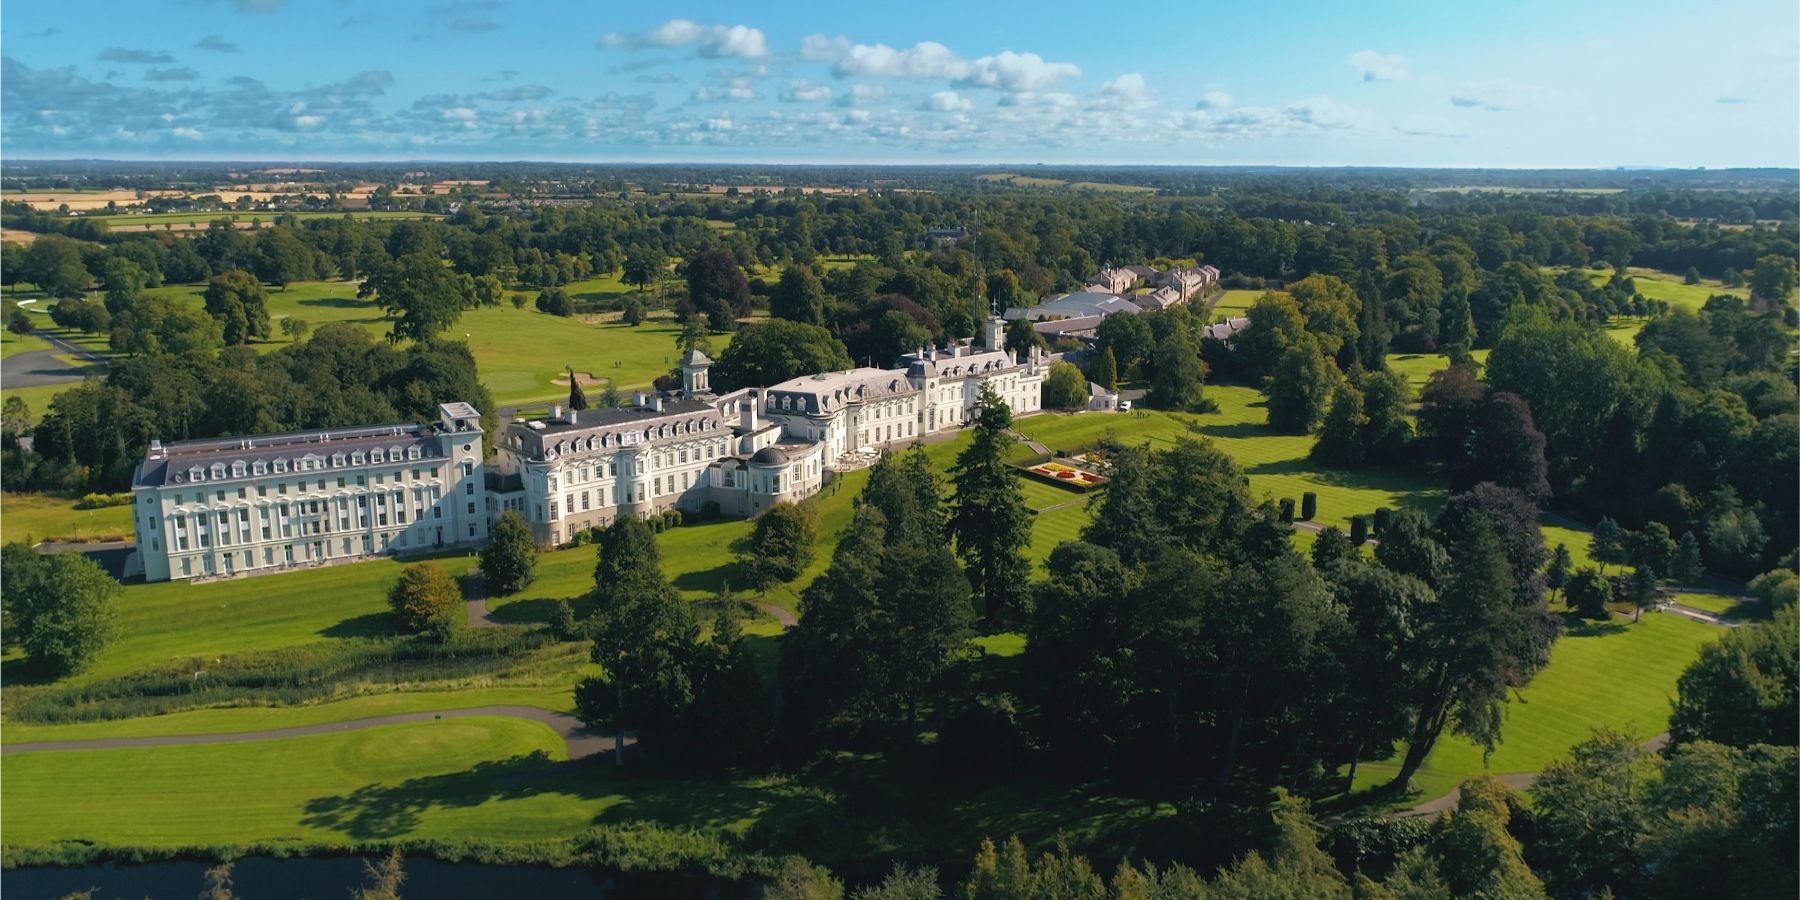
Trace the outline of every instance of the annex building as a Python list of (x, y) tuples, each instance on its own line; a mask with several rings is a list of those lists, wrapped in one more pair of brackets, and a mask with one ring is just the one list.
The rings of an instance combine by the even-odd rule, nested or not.
[(134, 522), (140, 568), (148, 581), (242, 575), (485, 543), (490, 523), (510, 511), (522, 515), (541, 544), (561, 544), (622, 514), (647, 515), (673, 509), (751, 518), (779, 501), (795, 502), (817, 493), (833, 472), (866, 465), (880, 450), (965, 425), (984, 385), (991, 385), (1017, 415), (1038, 411), (1050, 360), (1035, 350), (1019, 358), (1003, 349), (1003, 321), (986, 322), (981, 340), (908, 353), (892, 369), (864, 368), (799, 377), (773, 386), (716, 394), (709, 385), (710, 358), (695, 350), (681, 356), (679, 391), (635, 394), (625, 407), (575, 410), (552, 406), (547, 417), (510, 421), (496, 438), (494, 456), (484, 457), (479, 413), (467, 403), (444, 404), (437, 423), (380, 426), (151, 445), (134, 478)]

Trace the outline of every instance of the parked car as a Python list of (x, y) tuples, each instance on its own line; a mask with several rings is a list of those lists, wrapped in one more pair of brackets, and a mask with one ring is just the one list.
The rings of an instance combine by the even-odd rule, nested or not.
[(1132, 402), (1128, 400), (1120, 400), (1117, 405), (1117, 410), (1120, 412), (1129, 412), (1132, 408)]

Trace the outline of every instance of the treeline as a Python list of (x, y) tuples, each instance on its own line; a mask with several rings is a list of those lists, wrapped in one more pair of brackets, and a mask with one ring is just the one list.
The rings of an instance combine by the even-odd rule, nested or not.
[[(31, 431), (31, 451), (19, 446), (19, 431), (4, 435), (6, 480), (8, 489), (119, 489), (130, 485), (132, 472), (152, 438), (165, 441), (388, 423), (435, 421), (439, 403), (462, 400), (474, 404), (491, 430), (496, 409), (465, 343), (430, 340), (399, 347), (378, 342), (359, 326), (339, 322), (322, 326), (308, 339), (262, 355), (247, 347), (217, 348), (218, 324), (203, 312), (176, 303), (168, 312), (186, 310), (187, 318), (169, 333), (188, 342), (114, 360), (104, 380), (95, 377), (56, 395)], [(23, 429), (23, 422), (9, 415), (8, 425)], [(212, 343), (195, 338), (211, 333)]]

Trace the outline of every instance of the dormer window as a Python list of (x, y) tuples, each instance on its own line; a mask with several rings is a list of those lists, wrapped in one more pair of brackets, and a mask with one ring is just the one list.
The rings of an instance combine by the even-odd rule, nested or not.
[(345, 455), (341, 452), (333, 455), (331, 459), (331, 465), (335, 468), (344, 466), (346, 461)]
[(408, 448), (407, 457), (410, 460), (416, 460), (420, 458), (420, 450), (417, 446)]
[(211, 476), (214, 480), (225, 478), (225, 466), (221, 463), (214, 463), (211, 468)]
[(379, 448), (375, 448), (370, 453), (370, 461), (374, 463), (381, 463), (385, 461), (385, 454), (383, 449)]
[(279, 458), (274, 461), (273, 466), (275, 473), (285, 473), (287, 470), (287, 460), (284, 458)]
[(261, 476), (267, 472), (267, 464), (263, 461), (259, 460), (253, 462), (252, 467), (253, 474)]
[(232, 466), (232, 474), (234, 478), (241, 478), (245, 476), (246, 472), (245, 464), (241, 461), (235, 461)]
[(198, 466), (192, 466), (189, 471), (189, 477), (190, 481), (198, 481), (203, 480), (203, 470)]
[(353, 464), (359, 466), (365, 464), (365, 456), (363, 452), (359, 451), (354, 451), (351, 457)]

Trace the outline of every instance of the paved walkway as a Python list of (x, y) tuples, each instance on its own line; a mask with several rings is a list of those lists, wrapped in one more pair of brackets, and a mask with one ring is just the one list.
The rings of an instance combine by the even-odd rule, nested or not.
[(494, 616), (487, 608), (487, 592), (484, 578), (479, 568), (469, 568), (465, 574), (461, 587), (466, 601), (468, 626), (473, 629), (482, 629), (517, 623), (511, 623)]
[[(312, 735), (333, 734), (391, 725), (470, 717), (503, 717), (525, 719), (547, 725), (565, 741), (570, 759), (581, 759), (614, 750), (615, 741), (612, 736), (591, 732), (575, 716), (534, 707), (514, 705), (486, 706), (389, 715), (336, 722), (250, 732), (155, 736), (44, 742), (0, 745), (0, 753), (15, 753), (220, 744), (275, 740)], [(627, 747), (633, 743), (628, 736)]]
[[(1416, 805), (1396, 815), (1401, 818), (1414, 817), (1435, 817), (1449, 810), (1457, 808), (1460, 801), (1460, 787), (1445, 795)], [(1493, 775), (1498, 781), (1516, 790), (1522, 790), (1531, 787), (1539, 777), (1539, 773), (1507, 773)], [(1669, 734), (1665, 732), (1643, 742), (1638, 746), (1647, 753), (1659, 752), (1668, 744)]]
[(763, 602), (756, 602), (755, 605), (765, 613), (777, 620), (784, 630), (797, 626), (798, 622), (797, 617), (791, 612), (775, 604)]

